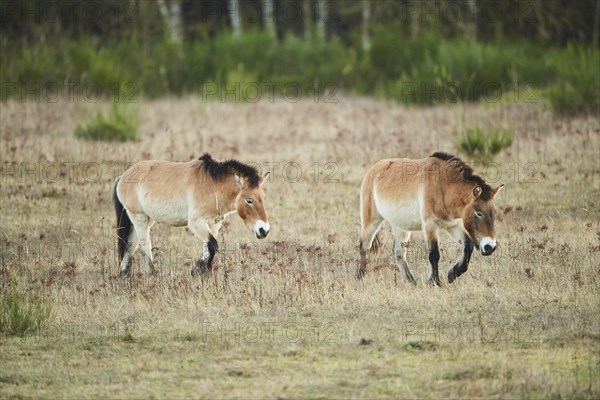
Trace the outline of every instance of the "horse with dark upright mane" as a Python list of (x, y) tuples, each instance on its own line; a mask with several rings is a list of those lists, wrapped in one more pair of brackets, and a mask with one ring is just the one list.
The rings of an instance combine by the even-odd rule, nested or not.
[(371, 249), (377, 234), (384, 220), (390, 224), (394, 240), (393, 252), (398, 268), (402, 271), (409, 282), (415, 283), (406, 261), (406, 247), (412, 231), (422, 230), (426, 239), (431, 267), (430, 282), (439, 286), (438, 263), (440, 256), (438, 244), (438, 235), (440, 230), (446, 230), (463, 245), (463, 255), (459, 262), (455, 264), (448, 274), (448, 282), (452, 282), (466, 271), (474, 248), (477, 247), (484, 256), (492, 254), (496, 248), (494, 221), (495, 215), (493, 200), (503, 186), (492, 188), (480, 177), (474, 174), (472, 168), (455, 156), (445, 153), (437, 152), (425, 159), (384, 159), (373, 165), (364, 178), (361, 189), (361, 223), (360, 256), (357, 278), (363, 278), (367, 263), (366, 252)]
[(205, 154), (198, 159), (187, 162), (174, 162), (147, 160), (136, 163), (116, 179), (113, 191), (113, 197), (117, 220), (118, 249), (121, 275), (129, 274), (133, 253), (140, 246), (147, 266), (152, 272), (153, 264), (149, 231), (155, 222), (163, 223), (174, 226), (186, 226), (203, 244), (203, 255), (192, 269), (192, 275), (210, 270), (218, 245), (216, 238), (226, 216), (236, 212), (259, 239), (266, 237), (270, 229), (265, 208), (265, 194), (262, 187), (268, 175), (260, 176), (255, 168), (235, 160), (216, 162), (209, 154)]

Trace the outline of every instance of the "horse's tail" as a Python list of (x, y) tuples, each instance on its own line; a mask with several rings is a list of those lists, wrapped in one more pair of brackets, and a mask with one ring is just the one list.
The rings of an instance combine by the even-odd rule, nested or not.
[(373, 166), (365, 177), (362, 183), (360, 197), (360, 207), (361, 231), (359, 245), (359, 260), (356, 275), (357, 279), (362, 279), (365, 274), (367, 263), (367, 251), (373, 252), (378, 250), (380, 242), (378, 235), (377, 235), (383, 219), (379, 214), (376, 208), (373, 191), (373, 183), (375, 172)]
[(377, 210), (374, 199), (373, 184), (374, 174), (370, 170), (365, 177), (361, 186), (360, 200), (361, 234), (361, 248), (365, 251), (376, 252), (379, 250), (381, 243), (379, 231), (379, 227), (382, 219)]
[(117, 186), (119, 182), (121, 177), (117, 177), (114, 184), (113, 191), (113, 201), (116, 213), (117, 227), (118, 246), (119, 262), (123, 259), (129, 238), (132, 228), (132, 224), (127, 212), (126, 211), (117, 194)]
[(381, 242), (380, 233), (378, 232), (376, 233), (370, 248), (369, 251), (376, 253), (380, 250), (381, 244)]

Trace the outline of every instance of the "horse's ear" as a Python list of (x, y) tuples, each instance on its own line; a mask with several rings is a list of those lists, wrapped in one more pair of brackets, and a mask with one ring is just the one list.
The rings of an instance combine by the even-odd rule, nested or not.
[(478, 185), (474, 187), (473, 191), (473, 195), (477, 198), (481, 195), (482, 191), (482, 188)]
[(246, 188), (245, 187), (245, 183), (244, 181), (239, 175), (235, 174), (235, 180), (237, 185), (242, 189)]
[(492, 192), (494, 197), (503, 189), (504, 185), (505, 184), (501, 184), (501, 185), (494, 189), (492, 189)]
[(262, 186), (267, 180), (268, 182), (268, 178), (270, 174), (270, 171), (269, 171), (265, 173), (261, 179), (260, 186)]

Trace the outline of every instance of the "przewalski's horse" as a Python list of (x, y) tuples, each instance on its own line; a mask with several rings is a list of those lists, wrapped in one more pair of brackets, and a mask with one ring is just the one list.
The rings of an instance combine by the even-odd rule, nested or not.
[(452, 282), (466, 271), (475, 245), (484, 256), (492, 254), (496, 248), (494, 223), (495, 215), (493, 199), (503, 186), (492, 188), (480, 177), (474, 174), (472, 168), (456, 157), (447, 153), (436, 152), (426, 159), (385, 159), (378, 162), (369, 170), (362, 183), (361, 192), (361, 222), (360, 257), (357, 276), (360, 280), (364, 275), (367, 262), (366, 252), (372, 248), (376, 235), (384, 220), (390, 224), (394, 240), (393, 252), (397, 266), (402, 271), (409, 282), (416, 284), (406, 262), (406, 247), (411, 235), (410, 231), (422, 230), (426, 239), (431, 267), (430, 283), (440, 285), (438, 270), (438, 263), (440, 256), (438, 245), (438, 234), (441, 229), (446, 230), (463, 245), (463, 254), (461, 260), (448, 272), (448, 282)]
[(205, 154), (198, 159), (187, 162), (172, 162), (148, 160), (139, 162), (128, 169), (122, 176), (117, 178), (113, 190), (113, 198), (117, 219), (118, 250), (120, 263), (120, 275), (129, 274), (132, 258), (136, 248), (140, 246), (148, 269), (153, 272), (153, 262), (149, 232), (154, 222), (163, 223), (174, 226), (186, 226), (203, 244), (203, 255), (192, 269), (192, 275), (210, 270), (214, 256), (218, 248), (217, 235), (226, 216), (235, 212), (241, 217), (245, 224), (253, 230), (258, 239), (266, 238), (270, 228), (265, 208), (265, 194), (261, 186), (266, 181), (268, 174), (260, 176), (255, 168), (234, 160), (216, 162), (209, 154)]

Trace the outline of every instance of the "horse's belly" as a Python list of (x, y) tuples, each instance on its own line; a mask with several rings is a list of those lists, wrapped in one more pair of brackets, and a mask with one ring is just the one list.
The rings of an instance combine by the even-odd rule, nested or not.
[(143, 201), (143, 210), (146, 215), (156, 222), (168, 224), (174, 226), (185, 226), (188, 222), (188, 210), (187, 201), (184, 199), (169, 199), (169, 202), (162, 199), (153, 198), (148, 195), (145, 195)]
[(418, 199), (415, 200), (398, 202), (380, 201), (376, 201), (377, 210), (382, 217), (392, 225), (407, 231), (421, 230), (421, 218), (420, 205)]

